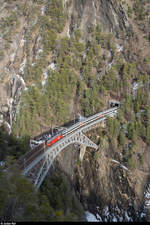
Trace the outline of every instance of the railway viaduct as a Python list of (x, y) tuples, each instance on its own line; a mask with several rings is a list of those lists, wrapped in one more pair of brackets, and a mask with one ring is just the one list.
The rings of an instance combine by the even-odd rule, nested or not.
[[(78, 122), (72, 126), (68, 128), (63, 131), (63, 138), (59, 140), (55, 143), (49, 147), (45, 145), (45, 142), (44, 142), (27, 153), (18, 160), (18, 164), (19, 168), (21, 171), (21, 173), (31, 180), (36, 190), (39, 188), (43, 181), (48, 171), (57, 155), (64, 149), (69, 145), (72, 144), (77, 143), (84, 148), (89, 147), (97, 149), (99, 147), (94, 143), (87, 137), (85, 135), (86, 132), (95, 128), (100, 125), (102, 121), (106, 120), (107, 117), (113, 117), (117, 115), (119, 108), (119, 106), (117, 106), (96, 114), (87, 118), (82, 121)], [(55, 136), (51, 138), (52, 139), (56, 138), (55, 137)]]

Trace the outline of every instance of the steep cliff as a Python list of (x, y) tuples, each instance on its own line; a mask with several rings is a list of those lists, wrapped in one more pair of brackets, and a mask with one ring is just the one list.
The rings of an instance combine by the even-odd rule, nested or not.
[(46, 131), (51, 127), (60, 127), (72, 120), (79, 114), (88, 116), (107, 108), (110, 99), (115, 99), (121, 102), (120, 112), (116, 120), (108, 120), (105, 127), (96, 130), (88, 135), (100, 146), (96, 153), (91, 149), (87, 149), (82, 162), (78, 159), (78, 153), (76, 148), (65, 150), (58, 156), (54, 165), (54, 170), (60, 170), (66, 174), (85, 209), (100, 215), (103, 221), (133, 221), (141, 219), (144, 208), (143, 198), (149, 179), (149, 167), (150, 124), (149, 111), (150, 98), (149, 87), (150, 63), (149, 1), (128, 0), (124, 1), (110, 0), (50, 0), (21, 0), (2, 0), (0, 8), (0, 125), (5, 127), (8, 132), (21, 137), (27, 134), (32, 138)]
[(71, 29), (80, 27), (83, 32), (84, 39), (85, 38), (89, 37), (87, 35), (89, 32), (90, 26), (93, 25), (101, 24), (104, 33), (105, 32), (110, 32), (114, 33), (117, 38), (120, 34), (120, 31), (125, 31), (126, 33), (130, 26), (128, 20), (125, 9), (121, 3), (117, 1), (83, 1), (77, 0), (79, 1), (73, 1), (73, 8), (72, 19), (70, 25)]
[[(6, 120), (12, 127), (12, 122), (16, 117), (16, 112), (19, 112), (21, 92), (28, 89), (27, 87), (35, 86), (42, 90), (48, 76), (47, 71), (52, 70), (56, 67), (57, 55), (60, 56), (60, 49), (61, 45), (60, 41), (67, 37), (71, 40), (76, 36), (85, 46), (84, 53), (76, 44), (77, 51), (81, 51), (80, 56), (76, 57), (76, 62), (73, 55), (71, 60), (80, 67), (79, 71), (76, 67), (74, 72), (78, 75), (83, 73), (82, 58), (85, 60), (88, 51), (86, 46), (89, 40), (92, 44), (95, 37), (99, 45), (94, 48), (100, 47), (96, 64), (97, 74), (101, 73), (102, 75), (118, 62), (116, 58), (119, 57), (122, 61), (131, 60), (136, 61), (139, 71), (143, 73), (149, 71), (149, 64), (145, 63), (144, 69), (142, 66), (143, 61), (147, 59), (149, 55), (148, 44), (147, 40), (142, 37), (142, 31), (140, 31), (135, 20), (128, 17), (128, 7), (133, 7), (133, 3), (129, 1), (125, 2), (111, 1), (62, 1), (63, 5), (50, 3), (47, 1), (42, 2), (38, 1), (23, 1), (21, 2), (17, 1), (2, 1), (1, 8), (1, 27), (0, 56), (1, 54), (0, 64), (1, 76), (0, 74), (2, 92), (0, 96), (1, 112), (1, 123)], [(67, 120), (72, 117), (72, 110), (70, 110)], [(43, 129), (48, 128), (45, 121)], [(59, 62), (57, 62), (57, 72), (59, 69)], [(100, 32), (103, 34), (99, 38)], [(72, 101), (71, 105), (74, 105), (74, 101)], [(145, 22), (147, 23), (148, 15)], [(42, 126), (43, 123), (38, 125)], [(55, 39), (57, 39), (55, 44)], [(93, 72), (95, 72), (93, 67)]]
[(133, 168), (126, 166), (126, 163), (122, 161), (116, 153), (114, 149), (106, 141), (103, 147), (101, 145), (96, 153), (94, 150), (87, 148), (84, 157), (80, 162), (79, 153), (76, 147), (70, 147), (59, 154), (56, 159), (50, 172), (46, 179), (50, 179), (53, 173), (55, 174), (62, 173), (67, 177), (70, 182), (71, 186), (75, 191), (76, 195), (82, 204), (85, 211), (88, 211), (92, 213), (96, 216), (97, 220), (105, 222), (142, 221), (147, 221), (148, 217), (148, 212), (149, 208), (148, 205), (149, 199), (147, 190), (149, 182), (149, 163), (146, 161), (144, 166)]

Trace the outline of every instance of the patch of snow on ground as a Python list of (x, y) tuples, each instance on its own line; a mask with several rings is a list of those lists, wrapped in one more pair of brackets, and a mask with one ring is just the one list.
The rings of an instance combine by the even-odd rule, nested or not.
[(23, 38), (22, 39), (20, 42), (20, 47), (23, 47), (25, 42), (27, 41)]
[(10, 61), (13, 62), (15, 58), (15, 53), (13, 53), (10, 57)]
[(143, 211), (140, 215), (141, 218), (145, 217), (146, 215), (145, 211), (144, 213)]
[(68, 27), (67, 34), (68, 38), (70, 38), (70, 32), (69, 34), (70, 30)]
[(22, 85), (24, 88), (24, 90), (28, 90), (28, 87), (27, 89), (26, 84), (24, 80), (21, 76), (17, 74), (18, 75), (16, 75), (19, 80), (21, 81)]
[(42, 6), (41, 11), (42, 16), (45, 12), (46, 7), (44, 6)]
[(54, 71), (56, 69), (56, 65), (53, 61), (47, 68), (43, 74), (44, 76), (44, 78), (42, 82), (42, 86), (45, 86), (47, 78), (48, 78), (48, 70), (50, 69)]
[(116, 212), (120, 213), (121, 212), (118, 206), (116, 206), (115, 209)]
[(99, 222), (102, 222), (102, 219), (100, 215), (98, 214), (96, 214), (96, 216)]
[(4, 161), (0, 161), (0, 166), (5, 166), (5, 162)]
[(150, 206), (150, 185), (149, 185), (146, 192), (144, 193), (145, 197), (145, 208), (149, 208)]
[(150, 197), (150, 193), (147, 192), (145, 196), (147, 198), (149, 198)]
[(38, 50), (38, 53), (42, 53), (43, 51), (42, 47), (41, 49)]
[(112, 222), (118, 222), (117, 218), (114, 216), (113, 215)]
[(26, 57), (20, 66), (19, 72), (23, 74), (24, 74), (24, 70), (26, 63)]
[(37, 41), (38, 43), (41, 39), (42, 41), (42, 38), (39, 34)]
[(0, 161), (0, 166), (4, 166), (5, 164), (5, 162), (4, 161)]
[(149, 209), (150, 209), (150, 183), (147, 189), (144, 193), (144, 206), (142, 212), (140, 214), (141, 219), (142, 218), (146, 217), (147, 212), (146, 214), (148, 208)]
[(123, 46), (122, 46), (117, 43), (116, 42), (116, 46), (117, 52), (119, 52), (123, 51)]
[(136, 83), (138, 82), (134, 82), (133, 85), (133, 90), (136, 90), (144, 84), (141, 82)]
[(95, 215), (89, 212), (90, 211), (85, 211), (86, 217), (88, 222), (98, 222), (100, 221), (96, 219)]
[(119, 222), (123, 222), (123, 217), (121, 216), (119, 216)]
[(107, 218), (109, 215), (109, 207), (107, 205), (104, 209), (104, 213)]
[(48, 67), (49, 70), (49, 68), (52, 69), (53, 71), (57, 68), (56, 67), (55, 63), (51, 63)]
[(44, 77), (44, 78), (42, 82), (42, 86), (45, 86), (48, 75), (48, 72), (46, 71), (43, 73)]
[(125, 217), (128, 222), (131, 221), (131, 216), (130, 218), (128, 214), (125, 210)]

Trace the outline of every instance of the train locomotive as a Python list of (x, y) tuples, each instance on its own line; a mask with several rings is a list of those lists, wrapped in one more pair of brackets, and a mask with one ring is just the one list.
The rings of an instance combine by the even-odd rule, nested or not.
[(52, 140), (48, 141), (48, 140), (45, 141), (45, 145), (49, 147), (50, 146), (57, 142), (59, 140), (63, 138), (63, 135), (61, 134), (59, 135)]
[(74, 134), (75, 131), (82, 130), (82, 126), (83, 127), (87, 125), (88, 125), (93, 122), (95, 123), (96, 120), (100, 120), (103, 117), (109, 115), (113, 115), (117, 113), (117, 109), (120, 107), (118, 106), (119, 107), (114, 107), (111, 109), (107, 110), (102, 113), (98, 113), (92, 116), (85, 120), (75, 124), (73, 126), (58, 133), (50, 139), (45, 140), (44, 142), (40, 144), (36, 147), (30, 151), (28, 152), (22, 157), (18, 160), (18, 165), (21, 170), (23, 170), (33, 161), (40, 155), (44, 153), (45, 153), (45, 149), (51, 146), (63, 138), (67, 137), (66, 136)]

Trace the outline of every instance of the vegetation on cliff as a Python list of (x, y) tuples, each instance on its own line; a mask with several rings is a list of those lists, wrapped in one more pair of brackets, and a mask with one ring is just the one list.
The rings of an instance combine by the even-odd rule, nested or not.
[[(22, 35), (19, 46), (14, 55), (12, 54), (6, 67), (0, 75), (1, 83), (6, 80), (7, 70), (12, 68), (24, 79), (26, 86), (21, 94), (20, 104), (12, 104), (17, 113), (13, 123), (13, 132), (9, 136), (4, 130), (0, 130), (0, 161), (10, 162), (8, 156), (12, 156), (16, 159), (29, 150), (29, 138), (40, 134), (51, 126), (62, 126), (67, 122), (71, 120), (79, 113), (87, 117), (108, 108), (108, 100), (115, 99), (121, 102), (120, 110), (116, 118), (107, 118), (106, 127), (97, 129), (92, 135), (93, 140), (102, 148), (108, 143), (112, 157), (131, 170), (143, 167), (150, 145), (150, 110), (149, 73), (149, 44), (150, 40), (149, 23), (149, 0), (120, 1), (121, 7), (122, 12), (126, 9), (130, 25), (126, 26), (126, 21), (122, 17), (124, 27), (116, 28), (116, 24), (110, 23), (109, 32), (104, 32), (104, 28), (100, 22), (90, 23), (85, 24), (81, 23), (82, 18), (76, 18), (76, 13), (70, 16), (72, 1), (54, 0), (49, 1), (33, 0), (28, 1), (10, 0), (5, 0), (7, 16), (0, 17), (0, 29), (3, 46), (0, 50), (0, 63), (6, 60), (6, 54), (15, 44), (14, 35)], [(0, 220), (31, 221), (81, 221), (83, 217), (83, 209), (71, 190), (70, 185), (64, 176), (59, 176), (45, 181), (39, 193), (35, 193), (32, 185), (29, 181), (22, 177), (14, 166), (12, 172), (0, 170)], [(96, 152), (91, 156), (95, 163), (100, 156), (100, 152)], [(80, 3), (84, 7), (88, 4), (88, 0)], [(23, 54), (17, 55), (20, 47)], [(147, 48), (142, 51), (144, 43)], [(34, 199), (33, 203), (28, 199)], [(117, 12), (112, 10), (112, 14)], [(81, 162), (77, 162), (81, 167)], [(86, 39), (83, 30), (86, 34)]]
[[(71, 187), (65, 176), (61, 175), (57, 175), (50, 180), (46, 180), (42, 186), (42, 189), (36, 192), (34, 187), (30, 181), (22, 175), (20, 173), (15, 164), (14, 158), (9, 156), (5, 162), (7, 165), (0, 166), (0, 221), (13, 221), (18, 222), (28, 221), (33, 222), (46, 221), (48, 222), (53, 221), (85, 221), (84, 212), (80, 202), (72, 191)], [(16, 145), (12, 145), (13, 148)]]

